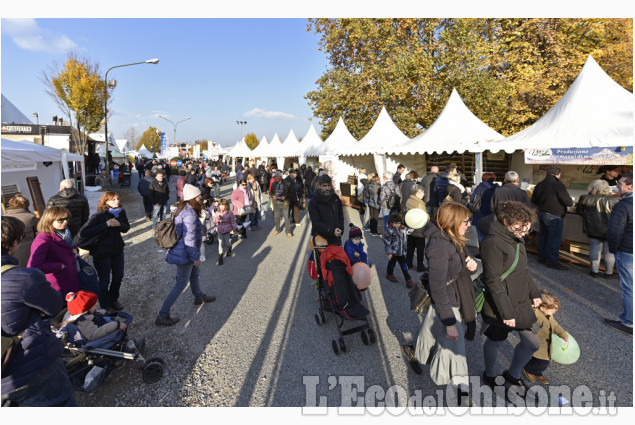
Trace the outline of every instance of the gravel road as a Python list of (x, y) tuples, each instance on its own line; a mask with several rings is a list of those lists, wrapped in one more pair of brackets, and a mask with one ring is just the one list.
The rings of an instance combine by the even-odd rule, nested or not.
[[(131, 337), (145, 334), (147, 356), (161, 356), (166, 361), (166, 372), (162, 380), (152, 385), (144, 384), (136, 364), (129, 364), (113, 372), (93, 394), (77, 393), (78, 404), (86, 406), (310, 406), (317, 402), (313, 395), (324, 397), (327, 406), (360, 405), (372, 406), (383, 401), (383, 392), (394, 386), (401, 387), (408, 396), (419, 394), (436, 396), (439, 388), (432, 383), (425, 365), (423, 375), (414, 375), (400, 352), (399, 345), (414, 340), (421, 325), (421, 318), (408, 310), (408, 292), (400, 272), (395, 273), (400, 283), (391, 283), (384, 278), (386, 263), (382, 240), (365, 232), (364, 242), (373, 264), (373, 281), (364, 296), (377, 337), (377, 345), (364, 346), (358, 333), (347, 337), (348, 352), (336, 357), (330, 341), (338, 334), (333, 315), (327, 315), (327, 323), (319, 327), (315, 321), (317, 291), (306, 270), (310, 229), (308, 214), (303, 210), (301, 225), (295, 227), (291, 239), (282, 234), (273, 237), (273, 215), (269, 211), (260, 231), (250, 232), (247, 239), (234, 244), (233, 255), (223, 266), (216, 265), (217, 244), (206, 246), (207, 261), (201, 264), (201, 281), (204, 292), (218, 296), (216, 302), (196, 307), (188, 286), (171, 311), (182, 319), (177, 325), (167, 328), (154, 326), (154, 319), (174, 280), (175, 268), (164, 261), (165, 254), (152, 239), (151, 223), (143, 217), (141, 200), (135, 189), (137, 174), (133, 173), (133, 187), (119, 190), (132, 227), (125, 237), (125, 276), (120, 300), (135, 319), (128, 332)], [(619, 279), (591, 279), (586, 268), (573, 265), (569, 271), (555, 271), (538, 264), (535, 256), (530, 254), (530, 272), (539, 287), (549, 289), (559, 297), (563, 306), (556, 316), (561, 326), (576, 338), (582, 350), (581, 358), (573, 365), (551, 364), (546, 373), (553, 386), (587, 386), (595, 406), (600, 406), (602, 396), (614, 394), (616, 406), (633, 406), (632, 338), (607, 328), (602, 323), (602, 317), (616, 318), (621, 310)], [(471, 375), (480, 376), (483, 370), (482, 337), (467, 343), (468, 365)], [(518, 341), (512, 336), (498, 357), (501, 373), (509, 363), (513, 347)], [(538, 404), (557, 406), (556, 397), (563, 396), (571, 402), (573, 396), (552, 391)], [(345, 219), (360, 225), (359, 213), (345, 206)], [(352, 381), (358, 386), (353, 399), (347, 392)], [(223, 185), (222, 196), (230, 197), (231, 184)]]

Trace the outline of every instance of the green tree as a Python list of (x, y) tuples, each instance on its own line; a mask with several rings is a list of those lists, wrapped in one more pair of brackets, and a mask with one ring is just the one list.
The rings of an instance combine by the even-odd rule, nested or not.
[(98, 131), (104, 118), (104, 107), (107, 86), (99, 74), (99, 64), (70, 51), (62, 67), (56, 61), (41, 73), (41, 79), (45, 86), (45, 90), (58, 106), (62, 112), (68, 119), (71, 127), (77, 127), (78, 133), (71, 132), (71, 138), (72, 142), (71, 151), (76, 153), (85, 154), (88, 134)]
[(259, 141), (254, 133), (249, 133), (244, 137), (246, 145), (252, 150), (259, 145)]
[(160, 131), (155, 127), (151, 126), (146, 130), (145, 130), (139, 139), (135, 148), (138, 151), (144, 144), (146, 148), (152, 152), (159, 153), (161, 148), (161, 141), (160, 137), (158, 133)]

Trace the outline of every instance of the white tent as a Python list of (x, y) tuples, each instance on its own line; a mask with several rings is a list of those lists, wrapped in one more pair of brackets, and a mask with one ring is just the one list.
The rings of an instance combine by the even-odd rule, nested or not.
[(447, 153), (471, 151), (472, 152), (486, 150), (485, 144), (504, 137), (502, 135), (489, 127), (473, 114), (465, 105), (457, 91), (453, 89), (448, 101), (438, 117), (430, 127), (421, 134), (401, 144), (390, 146), (386, 149), (386, 153), (400, 154)]
[[(2, 138), (0, 144), (2, 173), (1, 171), (3, 189), (8, 186), (16, 185), (18, 190), (34, 204), (26, 181), (26, 177), (37, 176), (41, 186), (44, 202), (57, 193), (60, 181), (70, 177), (68, 166), (68, 161), (80, 162), (82, 171), (84, 167), (84, 160), (83, 156), (27, 141), (13, 141)], [(85, 187), (85, 176), (82, 174), (82, 186)]]
[[(299, 156), (299, 160), (300, 164), (305, 164), (307, 161), (307, 156), (317, 156), (311, 153), (320, 147), (324, 143), (320, 137), (317, 133), (312, 123), (310, 127), (305, 136), (300, 144), (301, 146), (301, 155)], [(314, 166), (317, 165), (317, 161), (312, 161), (310, 164)]]
[[(123, 158), (124, 156), (125, 155), (116, 148), (111, 146), (109, 150), (110, 150), (111, 156), (114, 158)], [(105, 144), (101, 144), (96, 150), (97, 153), (101, 156), (105, 156)]]
[(301, 148), (300, 143), (295, 134), (292, 128), (287, 137), (282, 144), (282, 150), (281, 155), (285, 157), (299, 157), (301, 152)]
[(387, 159), (385, 153), (392, 146), (402, 144), (410, 139), (399, 130), (390, 117), (383, 105), (381, 111), (375, 123), (366, 135), (351, 149), (344, 149), (339, 151), (339, 155), (350, 155), (354, 156), (363, 155), (372, 155), (372, 160), (375, 169), (380, 176), (388, 169), (396, 171), (396, 167), (397, 163), (392, 164)]
[(142, 145), (142, 147), (138, 150), (138, 154), (141, 156), (147, 157), (151, 157), (154, 155), (144, 146), (146, 145)]
[(229, 151), (228, 155), (234, 158), (240, 157), (241, 158), (247, 158), (252, 157), (252, 150), (247, 146), (244, 137)]
[(609, 77), (590, 55), (580, 73), (562, 98), (543, 116), (529, 127), (509, 137), (487, 144), (487, 149), (494, 153), (503, 150), (509, 153), (519, 150), (534, 149), (633, 146), (633, 128), (634, 96)]
[(282, 168), (284, 165), (284, 157), (280, 156), (282, 148), (282, 142), (276, 132), (271, 141), (261, 155), (263, 157), (276, 158), (277, 167)]
[(256, 148), (252, 151), (252, 155), (260, 161), (261, 160), (265, 160), (269, 157), (265, 154), (268, 149), (268, 142), (266, 136), (263, 136), (260, 142)]

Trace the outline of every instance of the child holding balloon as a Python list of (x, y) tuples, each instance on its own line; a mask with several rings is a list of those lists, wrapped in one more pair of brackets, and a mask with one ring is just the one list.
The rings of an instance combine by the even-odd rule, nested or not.
[(367, 254), (364, 251), (364, 245), (361, 241), (363, 237), (361, 229), (353, 224), (354, 223), (349, 223), (349, 239), (345, 242), (344, 249), (350, 261), (351, 266), (359, 262), (362, 262), (366, 264), (370, 267), (373, 265), (369, 262)]
[(534, 309), (540, 328), (538, 335), (540, 346), (539, 350), (534, 353), (533, 356), (525, 366), (523, 370), (525, 375), (529, 381), (533, 382), (537, 381), (546, 385), (550, 381), (542, 374), (550, 364), (552, 346), (551, 342), (553, 332), (567, 343), (569, 339), (568, 335), (557, 322), (553, 316), (561, 307), (560, 301), (554, 294), (546, 290), (541, 290), (541, 297), (542, 302), (539, 307)]

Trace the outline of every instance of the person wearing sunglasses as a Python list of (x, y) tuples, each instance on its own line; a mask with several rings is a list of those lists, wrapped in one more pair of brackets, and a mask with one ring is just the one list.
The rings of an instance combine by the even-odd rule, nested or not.
[(401, 348), (402, 352), (408, 359), (411, 367), (415, 373), (422, 374), (421, 364), (429, 364), (429, 372), (433, 382), (437, 385), (447, 385), (452, 402), (461, 405), (469, 404), (469, 398), (465, 397), (469, 384), (469, 378), (466, 354), (466, 340), (474, 340), (476, 325), (475, 298), (471, 276), (477, 269), (477, 263), (468, 255), (466, 244), (467, 240), (466, 233), (470, 225), (470, 213), (466, 206), (454, 202), (445, 202), (439, 209), (436, 216), (436, 222), (428, 222), (423, 229), (423, 236), (428, 241), (425, 253), (429, 265), (428, 280), (428, 289), (432, 302), (426, 313), (424, 320), (416, 341), (416, 347), (404, 344)]
[(31, 254), (27, 266), (36, 268), (45, 273), (47, 280), (64, 298), (68, 292), (77, 292), (79, 288), (76, 263), (77, 249), (71, 235), (68, 225), (71, 215), (67, 208), (54, 206), (45, 210), (37, 226), (38, 233), (31, 246)]
[(541, 295), (527, 269), (527, 256), (523, 238), (530, 232), (532, 223), (537, 220), (536, 212), (519, 201), (505, 201), (498, 204), (495, 214), (483, 218), (479, 223), (478, 228), (485, 236), (480, 247), (483, 270), (483, 281), (486, 287), (485, 300), (481, 312), (483, 320), (482, 331), (487, 338), (483, 346), (485, 369), (483, 376), (484, 384), (492, 388), (496, 385), (496, 379), (499, 374), (496, 365), (499, 352), (511, 332), (516, 332), (520, 341), (516, 346), (509, 366), (502, 374), (506, 391), (512, 391), (523, 397), (527, 388), (521, 377), (523, 368), (539, 348), (540, 344), (536, 333), (539, 328), (533, 308), (537, 308), (542, 303)]

